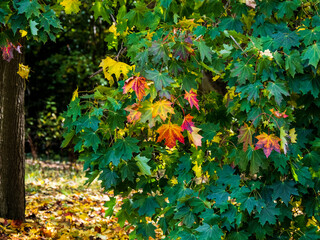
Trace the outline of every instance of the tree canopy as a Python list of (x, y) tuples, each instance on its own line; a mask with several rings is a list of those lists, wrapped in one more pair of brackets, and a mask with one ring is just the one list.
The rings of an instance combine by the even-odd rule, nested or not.
[[(118, 52), (101, 60), (100, 66), (108, 82), (81, 95), (76, 90), (65, 114), (65, 138), (62, 147), (72, 144), (83, 160), (89, 183), (98, 178), (106, 190), (114, 189), (115, 194), (131, 197), (124, 200), (121, 210), (116, 214), (122, 226), (126, 220), (136, 227), (131, 234), (132, 238), (144, 239), (155, 236), (156, 223), (169, 239), (246, 239), (250, 238), (263, 239), (270, 237), (285, 239), (319, 239), (319, 167), (319, 78), (318, 65), (320, 58), (318, 1), (275, 1), (234, 0), (224, 1), (209, 0), (111, 1), (96, 1), (91, 4), (82, 4), (77, 0), (64, 0), (60, 2), (66, 13), (78, 13), (82, 7), (92, 9), (96, 20), (110, 21), (111, 27), (104, 34), (109, 48)], [(53, 12), (54, 7), (41, 5), (35, 0), (24, 0), (13, 4), (13, 8), (5, 8), (9, 17), (1, 18), (2, 23), (9, 26), (5, 36), (10, 37), (19, 30), (24, 30), (35, 39), (44, 40), (60, 28)], [(26, 21), (18, 28), (13, 27), (21, 14)], [(111, 199), (105, 205), (111, 215), (115, 200)], [(52, 16), (49, 26), (42, 18), (44, 14)]]

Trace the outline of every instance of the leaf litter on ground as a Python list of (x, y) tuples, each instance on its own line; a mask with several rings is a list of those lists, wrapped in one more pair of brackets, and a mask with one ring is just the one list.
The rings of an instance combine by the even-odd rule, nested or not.
[[(117, 219), (114, 215), (110, 217), (105, 217), (105, 210), (104, 203), (114, 196), (112, 192), (104, 192), (99, 183), (94, 181), (90, 186), (85, 186), (86, 179), (81, 164), (77, 164), (70, 168), (70, 164), (64, 163), (36, 161), (26, 160), (26, 221), (23, 223), (19, 221), (0, 218), (0, 240), (5, 239), (19, 240), (30, 239), (50, 239), (65, 240), (74, 239), (93, 240), (116, 239), (122, 240), (129, 239), (128, 234), (134, 229), (126, 222), (123, 228), (119, 225)], [(116, 196), (117, 202), (114, 212), (114, 214), (119, 210), (122, 202), (122, 197)], [(157, 239), (161, 239), (163, 236), (160, 229), (157, 229)]]

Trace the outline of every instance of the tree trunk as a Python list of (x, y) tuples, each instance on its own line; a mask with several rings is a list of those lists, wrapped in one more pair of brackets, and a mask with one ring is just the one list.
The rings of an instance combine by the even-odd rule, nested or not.
[(14, 51), (14, 58), (9, 62), (3, 60), (0, 54), (0, 218), (19, 220), (25, 221), (25, 157), (24, 153), (25, 139), (24, 105), (24, 80), (17, 74), (19, 63), (23, 63), (23, 55)]

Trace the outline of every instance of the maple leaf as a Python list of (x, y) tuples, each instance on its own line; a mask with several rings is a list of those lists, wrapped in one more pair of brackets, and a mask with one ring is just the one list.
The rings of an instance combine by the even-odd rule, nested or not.
[(125, 81), (125, 84), (123, 88), (123, 93), (126, 94), (129, 90), (133, 89), (135, 91), (137, 98), (138, 98), (140, 102), (145, 95), (145, 88), (149, 88), (147, 85), (146, 80), (144, 77), (140, 77), (135, 76), (131, 77)]
[(203, 137), (197, 133), (202, 129), (200, 129), (195, 127), (191, 127), (192, 131), (193, 132), (189, 132), (188, 130), (188, 135), (189, 141), (195, 145), (197, 150), (198, 145), (199, 146), (201, 146), (201, 140)]
[(128, 106), (124, 109), (129, 112), (129, 115), (127, 117), (127, 121), (130, 123), (134, 123), (140, 119), (142, 113), (137, 110), (139, 109), (141, 105), (137, 103)]
[(272, 150), (274, 150), (280, 153), (280, 146), (278, 142), (282, 140), (281, 139), (273, 134), (269, 135), (265, 133), (263, 133), (255, 137), (259, 140), (256, 144), (255, 150), (262, 148), (267, 158), (268, 158), (271, 153)]
[(128, 64), (122, 62), (118, 62), (114, 60), (109, 57), (108, 57), (104, 59), (103, 59), (99, 66), (103, 68), (103, 70), (105, 77), (109, 82), (111, 86), (113, 85), (114, 81), (112, 75), (113, 73), (118, 81), (119, 78), (122, 73), (126, 79), (127, 77), (128, 72), (134, 67), (128, 65)]
[(27, 79), (28, 79), (29, 74), (30, 70), (31, 69), (27, 66), (19, 63), (19, 69), (17, 73), (22, 77), (20, 78)]
[(276, 117), (280, 119), (281, 118), (286, 118), (289, 116), (285, 114), (286, 110), (283, 112), (281, 113), (277, 110), (276, 112), (273, 108), (269, 110), (271, 111), (270, 112)]
[(7, 46), (1, 47), (2, 55), (3, 59), (9, 62), (10, 62), (12, 58), (13, 60), (13, 51), (15, 50), (19, 53), (21, 54), (21, 46), (18, 42), (18, 45), (16, 46), (10, 42)]
[(64, 0), (59, 4), (63, 6), (64, 6), (66, 14), (71, 14), (72, 12), (74, 13), (78, 13), (80, 10), (79, 5), (80, 7), (81, 3), (79, 0)]
[(176, 124), (172, 124), (170, 121), (168, 124), (164, 124), (156, 131), (160, 134), (157, 140), (157, 142), (161, 142), (164, 138), (165, 140), (165, 145), (170, 148), (176, 146), (176, 140), (181, 141), (179, 142), (184, 143), (184, 138), (181, 132), (183, 131), (181, 127)]
[(190, 102), (191, 109), (194, 105), (198, 110), (199, 112), (199, 106), (198, 102), (199, 100), (197, 99), (197, 95), (193, 90), (192, 88), (190, 91), (191, 92), (188, 92), (186, 91), (184, 99), (188, 100), (189, 104)]
[(192, 120), (194, 117), (189, 114), (186, 117), (185, 115), (183, 122), (181, 126), (183, 130), (186, 130), (190, 132), (191, 134), (192, 130), (193, 132), (192, 127), (194, 127), (194, 122), (193, 124)]
[(172, 103), (169, 101), (165, 99), (163, 100), (157, 101), (157, 102), (153, 104), (152, 117), (153, 118), (154, 118), (159, 115), (162, 120), (165, 121), (168, 113), (174, 114), (174, 110), (171, 105)]
[(296, 143), (297, 137), (297, 135), (295, 131), (295, 128), (289, 130), (289, 135), (291, 139), (291, 143)]
[(280, 144), (281, 148), (284, 152), (285, 155), (287, 153), (288, 143), (286, 139), (287, 135), (286, 130), (285, 132), (283, 125), (280, 129), (280, 136), (281, 142)]
[(252, 145), (252, 135), (254, 134), (255, 130), (252, 126), (253, 125), (248, 126), (245, 122), (243, 126), (239, 129), (238, 141), (243, 143), (243, 151), (246, 152), (249, 144)]

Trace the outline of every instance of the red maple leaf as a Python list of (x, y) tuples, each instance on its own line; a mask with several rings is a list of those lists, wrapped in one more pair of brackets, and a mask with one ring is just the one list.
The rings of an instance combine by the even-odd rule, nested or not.
[(190, 132), (191, 133), (193, 131), (192, 128), (193, 127), (195, 126), (193, 122), (192, 123), (192, 119), (195, 118), (189, 114), (186, 117), (185, 115), (183, 122), (181, 126), (183, 130), (186, 130)]
[(258, 149), (262, 148), (267, 158), (268, 158), (271, 153), (272, 150), (274, 150), (280, 153), (280, 146), (278, 142), (282, 140), (281, 139), (273, 134), (269, 135), (265, 133), (264, 133), (257, 136), (255, 137), (259, 140), (256, 144), (255, 150)]
[(20, 43), (16, 44), (18, 45), (16, 46), (10, 42), (9, 42), (7, 46), (5, 47), (1, 47), (2, 55), (3, 59), (9, 62), (10, 62), (12, 58), (13, 60), (13, 51), (15, 50), (19, 53), (21, 54), (21, 45)]
[(194, 105), (199, 111), (199, 106), (198, 102), (199, 100), (197, 99), (197, 95), (193, 90), (192, 88), (190, 91), (191, 92), (188, 92), (186, 91), (184, 99), (188, 100), (189, 104), (190, 102), (191, 109)]
[(179, 142), (184, 143), (184, 138), (181, 132), (183, 131), (181, 127), (176, 124), (172, 124), (170, 121), (168, 124), (164, 124), (156, 131), (160, 134), (157, 140), (157, 142), (161, 142), (164, 138), (165, 140), (165, 145), (171, 148), (175, 146), (176, 146), (176, 140), (181, 141)]
[(132, 89), (135, 91), (137, 98), (138, 98), (140, 102), (145, 95), (145, 88), (149, 88), (147, 85), (146, 80), (144, 77), (140, 77), (134, 76), (132, 77), (131, 77), (125, 81), (125, 84), (123, 88), (123, 92), (124, 94), (128, 92), (131, 88)]

